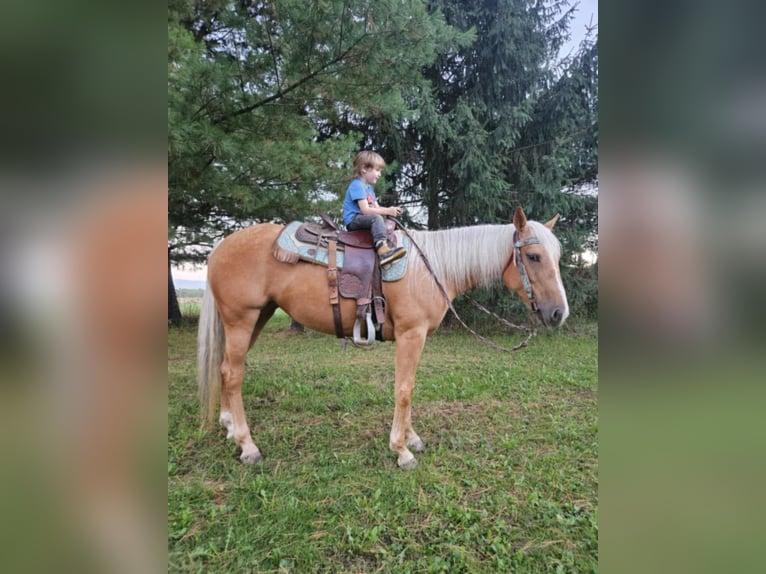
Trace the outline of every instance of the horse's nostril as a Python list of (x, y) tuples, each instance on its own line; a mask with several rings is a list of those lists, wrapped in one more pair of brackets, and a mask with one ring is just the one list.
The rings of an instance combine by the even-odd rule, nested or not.
[(561, 309), (557, 308), (555, 308), (552, 313), (551, 317), (553, 323), (558, 324), (560, 321), (562, 317), (562, 313)]

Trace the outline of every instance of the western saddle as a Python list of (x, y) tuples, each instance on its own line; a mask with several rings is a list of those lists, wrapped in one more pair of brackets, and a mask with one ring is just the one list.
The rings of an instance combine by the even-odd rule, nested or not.
[[(320, 213), (321, 223), (304, 222), (296, 231), (295, 239), (307, 243), (313, 243), (328, 250), (328, 273), (329, 301), (332, 308), (336, 336), (345, 343), (339, 296), (357, 300), (356, 318), (353, 329), (353, 343), (359, 346), (369, 347), (377, 340), (383, 340), (381, 328), (385, 317), (384, 305), (385, 301), (382, 290), (381, 268), (373, 243), (370, 230), (346, 231), (340, 230), (328, 216)], [(386, 219), (387, 238), (392, 247), (397, 245), (394, 221)], [(344, 251), (343, 266), (338, 274), (337, 262), (337, 251)], [(365, 337), (362, 336), (362, 324), (366, 327)]]

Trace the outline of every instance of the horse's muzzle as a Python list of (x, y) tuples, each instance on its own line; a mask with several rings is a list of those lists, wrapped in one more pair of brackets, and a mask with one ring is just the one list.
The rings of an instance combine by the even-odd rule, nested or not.
[(568, 309), (555, 305), (550, 307), (544, 306), (538, 306), (538, 314), (544, 325), (552, 327), (558, 327), (562, 325), (568, 315)]

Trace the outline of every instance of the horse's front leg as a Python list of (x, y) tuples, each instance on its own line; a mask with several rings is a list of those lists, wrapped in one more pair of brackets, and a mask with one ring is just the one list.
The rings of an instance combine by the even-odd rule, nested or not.
[(424, 346), (426, 335), (426, 330), (412, 329), (402, 333), (396, 333), (395, 385), (395, 408), (389, 446), (398, 456), (398, 466), (408, 470), (417, 467), (417, 461), (408, 446), (417, 452), (424, 451), (425, 445), (412, 428), (411, 415), (411, 402), (417, 366)]

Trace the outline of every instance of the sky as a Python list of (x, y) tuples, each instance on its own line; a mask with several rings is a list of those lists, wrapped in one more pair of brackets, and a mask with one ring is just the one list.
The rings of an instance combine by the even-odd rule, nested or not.
[(173, 276), (174, 282), (177, 288), (183, 287), (183, 285), (179, 285), (179, 281), (199, 281), (204, 282), (206, 278), (206, 266), (197, 266), (197, 268), (191, 265), (184, 265), (179, 267), (173, 266)]
[(598, 25), (598, 0), (579, 0), (575, 14), (570, 27), (570, 39), (564, 46), (560, 52), (561, 56), (565, 56), (576, 50), (580, 42), (585, 36), (586, 30), (589, 25)]
[[(583, 38), (589, 25), (597, 25), (598, 21), (598, 0), (579, 0), (574, 18), (573, 18), (570, 29), (571, 38), (562, 48), (560, 55), (564, 57), (575, 51)], [(178, 282), (185, 281), (204, 282), (206, 277), (206, 267), (200, 266), (185, 265), (180, 267), (173, 267), (173, 273), (174, 281), (177, 287), (180, 287)]]

